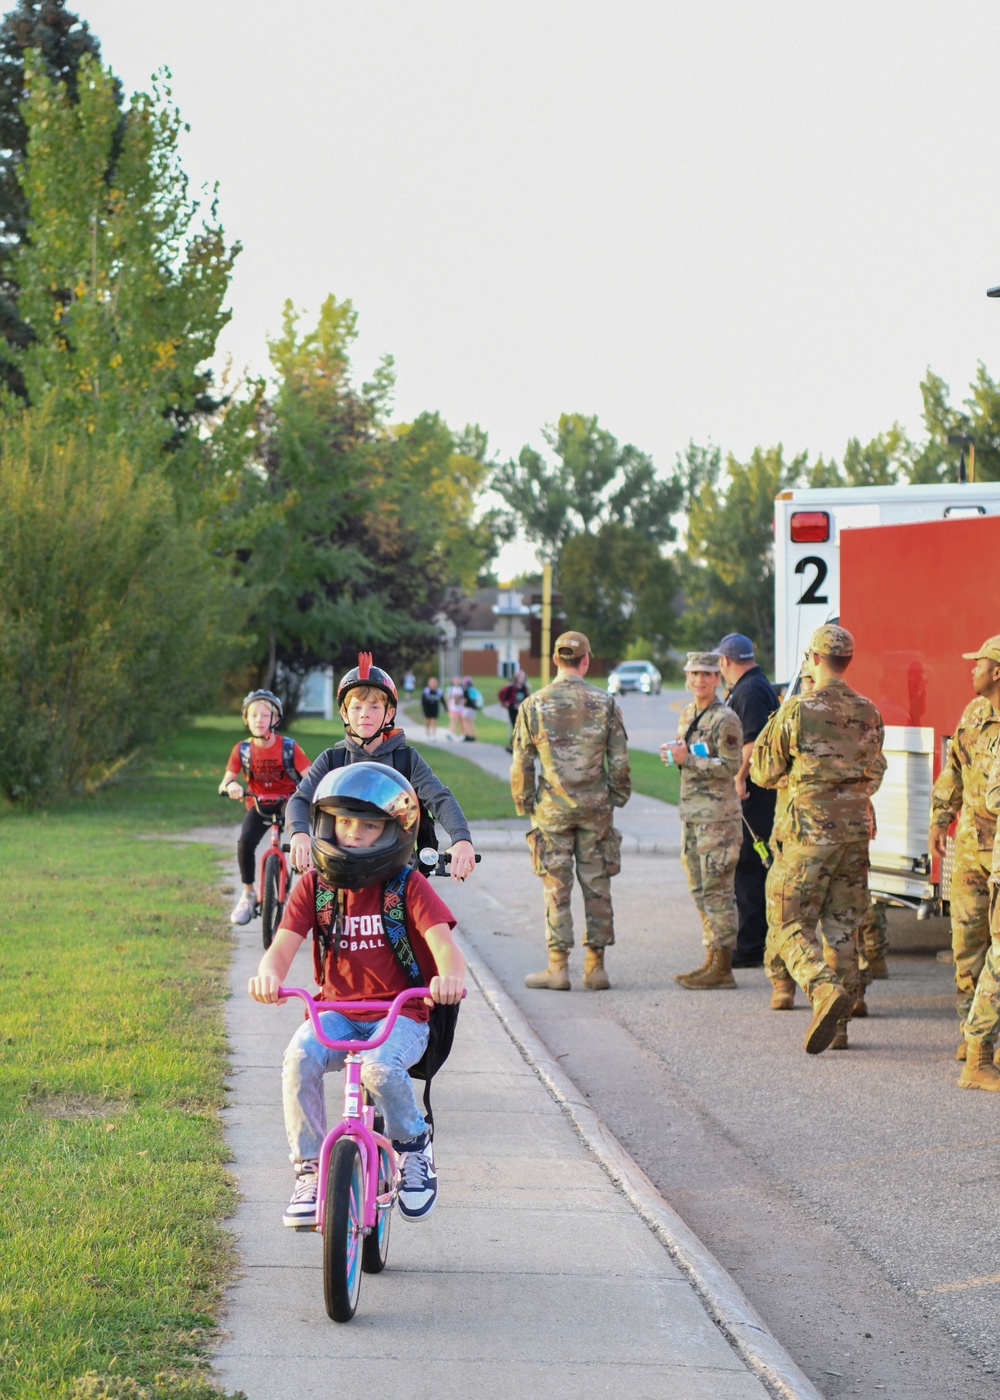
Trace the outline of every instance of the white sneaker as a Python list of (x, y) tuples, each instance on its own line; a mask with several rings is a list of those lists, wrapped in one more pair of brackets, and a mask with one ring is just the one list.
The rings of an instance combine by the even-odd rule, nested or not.
[(243, 890), (239, 899), (230, 916), (231, 923), (235, 925), (247, 925), (254, 916), (255, 903), (254, 894)]
[(402, 1217), (410, 1221), (421, 1221), (429, 1215), (436, 1201), (437, 1189), (437, 1179), (434, 1167), (432, 1147), (429, 1142), (424, 1147), (400, 1154), (397, 1199), (398, 1208)]
[(295, 1165), (296, 1184), (283, 1216), (283, 1225), (291, 1228), (310, 1227), (315, 1226), (318, 1183), (318, 1161), (305, 1161)]

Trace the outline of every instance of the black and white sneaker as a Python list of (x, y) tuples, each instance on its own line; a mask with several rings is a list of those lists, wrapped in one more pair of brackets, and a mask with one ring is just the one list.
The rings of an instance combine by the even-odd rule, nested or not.
[(299, 1163), (295, 1165), (296, 1183), (292, 1195), (283, 1215), (283, 1225), (292, 1228), (311, 1228), (315, 1226), (318, 1183), (318, 1162), (314, 1160)]
[(434, 1167), (432, 1146), (429, 1141), (425, 1145), (404, 1151), (399, 1155), (399, 1169), (397, 1181), (397, 1203), (402, 1218), (409, 1221), (421, 1221), (427, 1217), (435, 1204), (437, 1193), (437, 1179)]

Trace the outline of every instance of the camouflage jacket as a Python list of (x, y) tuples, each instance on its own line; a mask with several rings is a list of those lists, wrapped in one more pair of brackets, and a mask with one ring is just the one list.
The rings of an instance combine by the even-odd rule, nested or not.
[[(566, 828), (603, 814), (609, 817), (611, 808), (624, 806), (631, 794), (630, 768), (627, 755), (627, 737), (619, 707), (612, 697), (591, 686), (581, 677), (571, 672), (526, 698), (519, 709), (512, 743), (511, 790), (518, 814), (531, 814), (538, 825), (553, 829)], [(536, 781), (536, 758), (541, 769)]]
[(870, 798), (880, 784), (887, 763), (882, 752), (883, 723), (874, 703), (854, 691), (838, 676), (810, 694), (792, 697), (773, 715), (756, 741), (751, 759), (750, 776), (761, 787), (776, 787), (787, 774), (789, 795), (783, 837), (805, 844), (820, 844), (867, 839), (871, 830)]
[[(1000, 817), (1000, 745), (994, 752), (988, 775), (985, 794), (985, 805), (988, 812), (996, 818)], [(994, 839), (991, 875), (991, 883), (1000, 884), (1000, 821), (998, 821)]]
[(1000, 744), (1000, 717), (987, 699), (977, 696), (965, 709), (949, 743), (947, 759), (934, 785), (932, 794), (931, 827), (948, 828), (957, 815), (956, 840), (981, 850), (992, 849), (997, 822), (996, 814), (988, 809), (986, 798), (987, 780), (993, 755)]
[[(740, 821), (741, 805), (735, 790), (734, 778), (742, 762), (743, 728), (739, 717), (724, 703), (716, 701), (702, 710), (697, 728), (691, 733), (688, 746), (698, 742), (706, 743), (709, 751), (708, 757), (699, 757), (689, 753), (680, 770), (680, 795), (678, 814), (684, 822)], [(681, 712), (678, 727), (678, 739), (684, 740), (698, 713), (696, 703), (692, 701)]]

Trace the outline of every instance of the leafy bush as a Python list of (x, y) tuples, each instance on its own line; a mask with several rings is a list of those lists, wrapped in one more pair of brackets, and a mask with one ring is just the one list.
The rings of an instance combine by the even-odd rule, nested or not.
[(195, 525), (179, 520), (172, 493), (158, 472), (137, 473), (125, 453), (84, 440), (58, 441), (43, 414), (31, 410), (8, 428), (0, 461), (0, 728), (7, 737), (0, 757), (0, 787), (11, 799), (37, 803), (58, 792), (96, 787), (146, 743), (174, 727), (213, 691), (206, 677), (225, 595)]

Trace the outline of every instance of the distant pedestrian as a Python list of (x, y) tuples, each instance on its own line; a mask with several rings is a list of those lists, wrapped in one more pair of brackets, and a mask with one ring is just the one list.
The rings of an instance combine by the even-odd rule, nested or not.
[(414, 691), (416, 682), (414, 672), (409, 668), (405, 673), (403, 679), (403, 689), (407, 696), (412, 695)]
[(462, 725), (464, 742), (476, 742), (475, 717), (478, 711), (483, 708), (484, 698), (479, 690), (475, 685), (471, 676), (465, 676), (462, 683), (463, 689)]
[(757, 786), (749, 777), (750, 759), (756, 739), (779, 704), (778, 696), (756, 660), (753, 642), (743, 634), (729, 633), (717, 646), (721, 674), (727, 688), (726, 702), (736, 714), (743, 727), (741, 764), (733, 782), (742, 806), (742, 842), (735, 875), (735, 890), (738, 918), (738, 938), (732, 961), (733, 967), (757, 967), (763, 964), (767, 930), (765, 881), (766, 870), (754, 846), (754, 839), (769, 842), (774, 821), (776, 792)]
[(534, 872), (543, 879), (548, 968), (525, 978), (527, 988), (570, 990), (568, 963), (574, 939), (571, 906), (574, 869), (582, 891), (586, 926), (583, 986), (596, 991), (610, 987), (604, 964), (604, 949), (615, 942), (609, 879), (620, 871), (620, 834), (613, 825), (613, 808), (624, 806), (632, 793), (626, 736), (620, 710), (612, 697), (585, 682), (591, 648), (585, 634), (573, 631), (561, 634), (554, 645), (555, 680), (522, 702), (514, 732), (511, 788), (517, 813), (532, 818), (528, 838)]
[(511, 743), (507, 747), (507, 752), (512, 752), (513, 734), (519, 709), (523, 702), (531, 692), (531, 688), (524, 671), (518, 668), (515, 673), (513, 679), (498, 692), (498, 702), (506, 707), (511, 725)]
[(445, 693), (446, 704), (449, 717), (449, 724), (448, 737), (452, 740), (461, 740), (463, 733), (463, 721), (465, 704), (464, 695), (464, 688), (461, 677), (454, 676), (450, 685)]
[(444, 695), (439, 686), (437, 677), (431, 676), (422, 692), (421, 703), (427, 737), (432, 740), (436, 740), (438, 717), (441, 705), (444, 700)]

